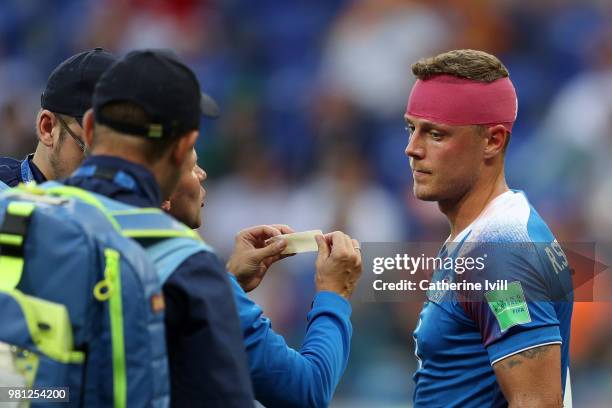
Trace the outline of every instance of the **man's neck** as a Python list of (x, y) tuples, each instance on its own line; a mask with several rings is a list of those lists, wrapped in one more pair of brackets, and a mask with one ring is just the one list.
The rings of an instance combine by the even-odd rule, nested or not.
[(51, 167), (46, 156), (46, 152), (44, 152), (39, 143), (35, 151), (32, 159), (32, 163), (37, 167), (44, 176), (46, 180), (53, 180), (56, 178), (52, 168)]
[(438, 204), (441, 212), (445, 214), (449, 222), (451, 230), (449, 241), (457, 237), (457, 235), (471, 224), (495, 198), (509, 190), (503, 171), (493, 180), (486, 180), (476, 184), (462, 196), (454, 200), (439, 201)]

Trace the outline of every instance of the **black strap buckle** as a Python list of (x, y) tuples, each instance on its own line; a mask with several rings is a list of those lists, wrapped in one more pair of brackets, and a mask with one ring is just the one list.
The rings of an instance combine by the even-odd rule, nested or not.
[(0, 240), (0, 254), (4, 256), (10, 256), (23, 258), (24, 254), (24, 248), (27, 237), (28, 229), (31, 218), (31, 214), (27, 215), (27, 216), (12, 214), (7, 210), (1, 227), (0, 225), (0, 235), (18, 237), (22, 237), (19, 244), (7, 242), (7, 239)]

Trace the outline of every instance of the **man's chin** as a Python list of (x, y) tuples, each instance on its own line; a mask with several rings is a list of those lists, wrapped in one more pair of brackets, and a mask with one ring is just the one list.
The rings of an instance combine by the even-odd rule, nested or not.
[(189, 226), (193, 229), (198, 229), (202, 226), (202, 222), (201, 217), (196, 217), (198, 218), (194, 218), (192, 222)]
[(426, 189), (420, 188), (416, 186), (414, 186), (413, 191), (415, 197), (420, 200), (425, 201), (438, 201), (439, 197), (433, 192)]

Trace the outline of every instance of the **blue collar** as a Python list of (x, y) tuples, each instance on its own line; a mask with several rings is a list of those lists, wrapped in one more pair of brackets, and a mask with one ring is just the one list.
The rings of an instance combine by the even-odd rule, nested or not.
[[(100, 155), (95, 155), (86, 159), (67, 181), (67, 184), (77, 185), (122, 201), (143, 207), (159, 207), (162, 201), (160, 188), (152, 173), (143, 166), (117, 157)], [(95, 187), (87, 180), (96, 180)]]
[(29, 165), (29, 158), (27, 158), (21, 162), (20, 169), (21, 179), (23, 183), (28, 183), (34, 181), (34, 177)]
[(48, 180), (46, 178), (44, 175), (32, 161), (34, 155), (30, 153), (20, 164), (20, 172), (21, 182), (28, 183), (34, 181), (40, 184)]

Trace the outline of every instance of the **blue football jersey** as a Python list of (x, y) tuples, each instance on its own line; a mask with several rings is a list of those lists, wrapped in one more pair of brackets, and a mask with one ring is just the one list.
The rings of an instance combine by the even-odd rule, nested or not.
[(478, 282), (482, 284), (482, 290), (469, 293), (458, 290), (429, 290), (414, 333), (415, 349), (418, 365), (415, 377), (414, 407), (505, 407), (507, 403), (494, 375), (493, 365), (505, 358), (532, 348), (553, 344), (561, 344), (562, 387), (566, 406), (571, 406), (571, 394), (569, 377), (569, 352), (570, 326), (573, 304), (572, 280), (567, 259), (561, 247), (541, 217), (529, 203), (524, 193), (519, 191), (508, 191), (494, 199), (476, 220), (453, 240), (444, 244), (438, 256), (442, 258), (482, 257), (484, 268), (460, 274), (456, 263), (451, 269), (439, 269), (434, 272), (431, 281)]

